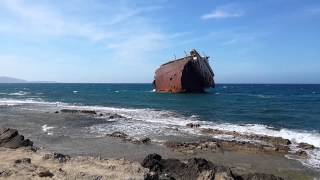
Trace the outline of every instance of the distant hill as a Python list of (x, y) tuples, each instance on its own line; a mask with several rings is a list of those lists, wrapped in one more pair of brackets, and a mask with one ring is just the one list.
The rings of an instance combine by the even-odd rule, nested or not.
[(4, 76), (0, 76), (0, 83), (27, 83), (28, 81), (20, 79), (9, 77)]
[(15, 78), (11, 77), (4, 76), (0, 76), (0, 83), (57, 83), (53, 81), (29, 81)]

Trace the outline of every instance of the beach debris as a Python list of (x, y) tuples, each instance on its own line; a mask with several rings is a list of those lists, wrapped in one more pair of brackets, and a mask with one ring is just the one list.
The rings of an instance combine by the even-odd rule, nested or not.
[(52, 152), (54, 153), (46, 154), (43, 156), (44, 161), (45, 160), (51, 159), (54, 160), (58, 160), (59, 163), (64, 163), (71, 159), (72, 158), (68, 155), (60, 154), (62, 153)]
[(19, 134), (18, 131), (19, 130), (8, 128), (0, 128), (0, 147), (3, 147), (15, 149), (21, 147), (33, 146), (33, 142), (28, 139), (25, 139), (24, 136)]
[(205, 88), (215, 87), (214, 78), (213, 80), (214, 75), (213, 71), (210, 66), (208, 61), (209, 57), (207, 56), (201, 56), (194, 48), (189, 54), (182, 58), (173, 60), (161, 65), (155, 72), (155, 78), (153, 82), (153, 85), (157, 93), (158, 92), (170, 92), (174, 93), (189, 92), (203, 92)]
[(14, 161), (14, 163), (19, 164), (30, 164), (31, 163), (31, 159), (29, 158), (21, 158), (23, 159), (18, 159)]

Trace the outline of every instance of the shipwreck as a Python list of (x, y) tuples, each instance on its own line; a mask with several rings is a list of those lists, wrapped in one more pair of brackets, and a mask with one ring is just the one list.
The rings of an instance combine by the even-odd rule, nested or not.
[(208, 88), (212, 88), (215, 86), (213, 69), (212, 71), (208, 61), (209, 57), (207, 56), (202, 56), (194, 49), (184, 57), (179, 59), (173, 60), (161, 65), (155, 72), (155, 78), (153, 82), (153, 85), (157, 93), (158, 92), (169, 92), (173, 93), (194, 92), (204, 92), (204, 90)]

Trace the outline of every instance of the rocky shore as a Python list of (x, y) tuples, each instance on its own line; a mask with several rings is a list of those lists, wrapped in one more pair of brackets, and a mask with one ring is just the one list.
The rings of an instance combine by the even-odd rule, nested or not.
[[(203, 158), (190, 158), (183, 161), (175, 158), (164, 159), (158, 154), (150, 154), (146, 156), (142, 162), (134, 162), (121, 159), (104, 159), (99, 157), (79, 156), (71, 157), (60, 153), (41, 150), (35, 146), (31, 140), (26, 139), (14, 129), (6, 128), (0, 128), (0, 179), (40, 179), (44, 178), (49, 179), (92, 179), (96, 180), (103, 179), (145, 179), (149, 180), (164, 179), (183, 179), (214, 180), (280, 180), (284, 178), (269, 174), (246, 172), (239, 173), (229, 167), (215, 164)], [(205, 142), (197, 144), (185, 143), (183, 145), (176, 143), (166, 143), (167, 146), (176, 150), (186, 149), (191, 150), (197, 149), (214, 150), (230, 146), (222, 144), (223, 142), (212, 142)], [(148, 144), (152, 141), (147, 138), (140, 140), (133, 139), (124, 133), (119, 132), (115, 132), (107, 136), (121, 139), (126, 142), (138, 144)], [(287, 144), (287, 141), (279, 142), (280, 144), (284, 143)]]

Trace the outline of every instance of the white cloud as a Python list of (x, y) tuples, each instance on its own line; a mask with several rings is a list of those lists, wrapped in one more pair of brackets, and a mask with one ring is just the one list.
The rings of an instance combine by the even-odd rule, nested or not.
[(244, 15), (245, 13), (244, 11), (238, 8), (234, 5), (226, 5), (218, 7), (210, 13), (202, 15), (201, 18), (202, 19), (206, 20), (207, 19), (216, 19), (231, 18), (240, 17)]
[(32, 38), (29, 36), (49, 38), (51, 37), (60, 38), (69, 37), (82, 38), (91, 42), (94, 42), (112, 51), (111, 53), (117, 61), (129, 62), (142, 57), (147, 53), (159, 50), (163, 48), (171, 38), (172, 36), (162, 31), (160, 27), (152, 23), (152, 19), (145, 14), (151, 13), (162, 8), (162, 6), (155, 3), (151, 5), (140, 6), (130, 3), (125, 0), (120, 3), (109, 2), (105, 1), (104, 4), (99, 4), (99, 8), (104, 12), (95, 12), (96, 9), (89, 8), (81, 3), (86, 1), (77, 0), (78, 6), (67, 9), (72, 12), (80, 9), (88, 14), (74, 15), (63, 11), (51, 4), (41, 4), (42, 1), (33, 1), (13, 0), (2, 0), (0, 4), (8, 12), (11, 22), (0, 22), (0, 33), (14, 33), (27, 38)]

